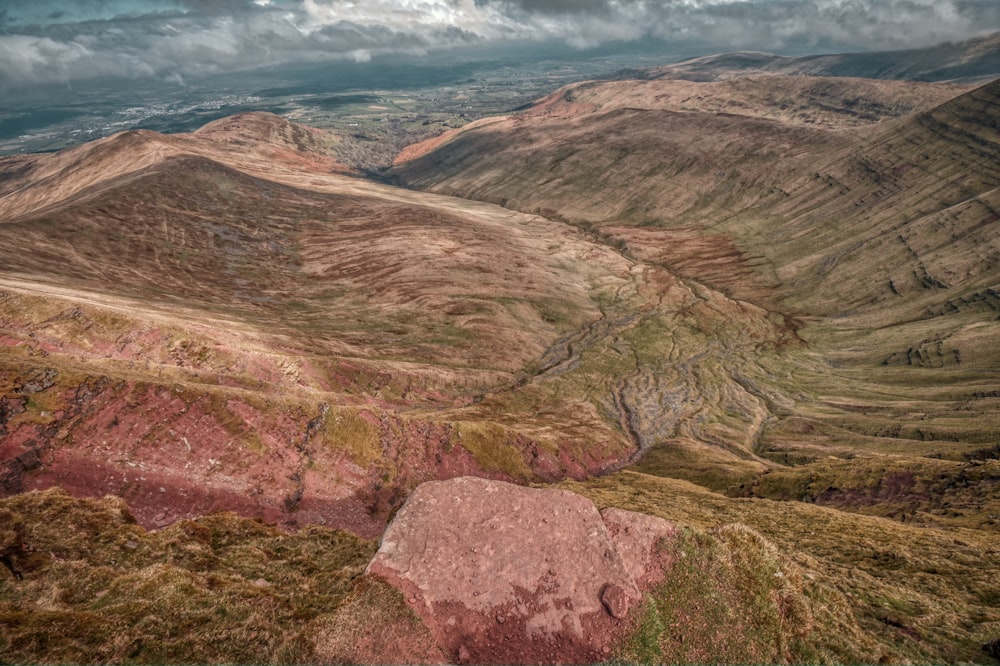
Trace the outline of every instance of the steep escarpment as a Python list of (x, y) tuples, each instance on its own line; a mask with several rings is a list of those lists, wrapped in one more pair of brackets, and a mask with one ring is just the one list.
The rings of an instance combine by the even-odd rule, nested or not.
[(996, 439), (997, 425), (991, 417), (964, 418), (965, 413), (992, 414), (990, 394), (996, 389), (996, 316), (989, 297), (996, 283), (996, 234), (1000, 154), (994, 109), (1000, 86), (994, 82), (932, 110), (869, 134), (864, 144), (819, 165), (790, 189), (788, 201), (769, 210), (750, 211), (727, 227), (735, 235), (739, 226), (765, 220), (775, 236), (766, 251), (776, 268), (785, 307), (815, 315), (815, 323), (800, 334), (835, 367), (841, 386), (823, 393), (826, 404), (841, 413), (832, 420), (864, 449), (904, 453), (935, 453), (954, 456), (957, 450), (973, 451)]
[(649, 224), (659, 220), (680, 220), (686, 213), (702, 220), (711, 215), (723, 215), (780, 196), (775, 187), (782, 174), (795, 173), (795, 163), (844, 145), (845, 137), (806, 127), (789, 128), (778, 122), (753, 117), (680, 111), (635, 101), (633, 106), (605, 109), (599, 106), (584, 114), (574, 111), (566, 115), (524, 114), (462, 132), (427, 155), (398, 165), (391, 171), (408, 185), (454, 195), (497, 202), (514, 209), (537, 211), (589, 223), (623, 220)]
[(1000, 68), (1000, 34), (994, 33), (964, 41), (944, 43), (934, 47), (892, 51), (817, 55), (793, 57), (757, 52), (741, 52), (704, 56), (652, 69), (646, 76), (709, 81), (760, 74), (792, 74), (831, 77), (863, 77), (882, 80), (929, 81), (965, 81), (980, 82), (996, 77)]
[[(799, 128), (796, 123), (756, 112), (757, 103), (721, 116), (709, 103), (730, 104), (735, 92), (714, 90), (715, 84), (692, 84), (691, 101), (657, 94), (652, 81), (591, 83), (561, 94), (556, 105), (545, 103), (502, 124), (493, 123), (459, 134), (426, 156), (399, 164), (398, 177), (415, 186), (502, 202), (517, 209), (539, 209), (621, 235), (613, 225), (725, 233), (742, 252), (768, 259), (760, 271), (779, 270), (787, 283), (812, 260), (840, 266), (849, 242), (863, 248), (875, 234), (888, 235), (935, 215), (936, 224), (968, 214), (970, 228), (952, 225), (947, 231), (914, 228), (912, 234), (929, 240), (958, 239), (961, 247), (941, 265), (958, 263), (951, 274), (980, 273), (992, 246), (980, 233), (987, 228), (997, 177), (996, 115), (989, 112), (997, 102), (997, 83), (986, 85), (926, 112), (869, 127), (860, 134)], [(792, 283), (785, 290), (796, 310), (802, 297), (825, 297), (841, 306), (853, 303), (838, 287), (854, 289), (860, 279), (838, 275), (824, 285)], [(637, 252), (668, 249), (672, 237), (632, 238)], [(764, 79), (732, 81), (757, 92), (773, 85)], [(864, 261), (869, 252), (850, 252), (855, 260)], [(848, 102), (830, 100), (833, 108), (846, 108)], [(923, 275), (910, 256), (911, 274)], [(958, 92), (937, 89), (942, 99)], [(871, 295), (854, 291), (855, 302)], [(814, 306), (809, 313), (830, 314)]]
[(929, 112), (919, 114), (871, 134), (860, 144), (820, 166), (807, 178), (790, 184), (788, 200), (771, 211), (784, 219), (771, 229), (776, 244), (771, 253), (786, 282), (791, 304), (828, 315), (834, 308), (844, 310), (878, 304), (899, 310), (897, 303), (910, 306), (909, 317), (928, 310), (930, 303), (991, 287), (995, 280), (992, 257), (998, 251), (991, 232), (1000, 178), (1000, 141), (995, 114), (989, 112), (1000, 100), (1000, 83), (993, 83), (957, 98)]

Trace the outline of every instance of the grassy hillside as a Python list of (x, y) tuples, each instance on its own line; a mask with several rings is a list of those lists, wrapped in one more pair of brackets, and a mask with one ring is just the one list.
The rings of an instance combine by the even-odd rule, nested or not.
[(81, 501), (55, 490), (0, 500), (3, 528), (0, 544), (0, 653), (6, 663), (302, 663), (314, 661), (315, 621), (333, 613), (351, 595), (352, 587), (376, 549), (374, 543), (316, 525), (291, 536), (261, 523), (225, 513), (176, 523), (167, 529), (151, 533), (136, 525), (124, 502), (115, 498)]
[[(373, 542), (315, 525), (292, 534), (228, 513), (183, 521), (154, 532), (138, 527), (121, 499), (77, 500), (51, 489), (0, 500), (0, 619), (0, 653), (8, 663), (325, 663), (441, 660), (433, 638), (396, 589), (362, 574), (376, 547)], [(625, 637), (614, 648), (617, 659), (646, 662), (705, 663), (707, 655), (727, 663), (753, 661), (772, 663), (982, 662), (989, 657), (980, 647), (1000, 630), (996, 604), (997, 544), (975, 530), (932, 530), (802, 504), (725, 498), (688, 483), (626, 472), (597, 480), (564, 485), (604, 506), (628, 508), (666, 517), (682, 527), (676, 544), (671, 544), (665, 579), (646, 599)]]
[[(994, 535), (971, 529), (930, 529), (876, 517), (856, 515), (803, 503), (725, 498), (693, 484), (629, 471), (592, 481), (563, 485), (590, 498), (600, 506), (613, 506), (657, 515), (703, 530), (739, 522), (757, 531), (805, 570), (808, 591), (820, 604), (814, 622), (825, 626), (820, 644), (846, 662), (905, 661), (925, 663), (992, 662), (993, 658), (981, 648), (1000, 632), (1000, 615), (997, 611), (997, 541)], [(853, 634), (850, 626), (856, 618), (862, 633)]]
[[(625, 249), (626, 255), (662, 268), (692, 288), (713, 288), (745, 309), (759, 306), (771, 321), (785, 321), (793, 343), (774, 353), (761, 353), (747, 342), (754, 330), (736, 318), (726, 337), (753, 350), (752, 362), (764, 368), (766, 390), (766, 423), (752, 447), (778, 463), (852, 451), (962, 457), (1000, 438), (992, 397), (997, 388), (993, 291), (997, 280), (994, 202), (1000, 178), (995, 109), (1000, 86), (990, 83), (931, 110), (850, 130), (806, 128), (794, 119), (767, 118), (752, 110), (720, 116), (704, 100), (694, 107), (675, 95), (668, 103), (645, 82), (635, 82), (626, 108), (613, 101), (623, 81), (558, 94), (527, 113), (460, 133), (430, 152), (399, 164), (395, 172), (405, 182), (437, 191), (500, 202), (515, 209), (536, 210), (580, 226)], [(727, 104), (738, 87), (682, 83)], [(847, 98), (829, 100), (847, 111)]]
[(523, 429), (517, 421), (485, 426), (489, 447), (462, 435), (484, 420), (476, 406), (486, 391), (518, 385), (559, 341), (601, 317), (601, 299), (629, 283), (630, 263), (613, 250), (560, 223), (491, 206), (388, 188), (335, 173), (323, 151), (331, 138), (260, 113), (213, 124), (189, 136), (129, 132), (65, 152), (5, 161), (9, 195), (0, 200), (0, 311), (3, 345), (0, 360), (0, 481), (5, 492), (59, 485), (83, 494), (118, 493), (127, 496), (145, 527), (224, 508), (293, 524), (326, 521), (373, 537), (409, 488), (421, 481), (469, 472), (511, 479), (554, 479), (597, 471), (630, 454), (635, 445), (606, 425), (578, 432), (573, 449), (559, 449), (568, 432)]
[[(858, 122), (858, 100), (834, 96), (801, 104), (813, 113), (797, 114), (794, 94), (786, 105), (759, 104), (761, 97), (774, 94), (776, 77), (761, 86), (760, 79), (736, 79), (719, 84), (662, 81), (597, 83), (558, 93), (521, 115), (472, 128), (396, 166), (398, 178), (414, 186), (536, 211), (583, 228), (636, 261), (661, 271), (657, 285), (675, 284), (703, 296), (717, 320), (697, 318), (697, 336), (677, 337), (677, 322), (693, 323), (691, 308), (656, 329), (645, 322), (647, 355), (625, 346), (636, 339), (621, 335), (613, 346), (592, 348), (595, 366), (636, 390), (630, 421), (670, 423), (673, 429), (634, 428), (647, 449), (629, 472), (570, 486), (604, 504), (642, 511), (707, 528), (742, 521), (784, 549), (802, 551), (815, 578), (846, 596), (861, 627), (873, 636), (883, 659), (925, 662), (988, 661), (983, 645), (998, 633), (994, 585), (997, 500), (996, 442), (1000, 440), (997, 312), (994, 294), (1000, 279), (996, 240), (1000, 153), (997, 129), (1000, 82), (980, 87), (929, 109)], [(886, 110), (893, 88), (867, 81), (867, 104)], [(849, 89), (843, 80), (803, 85), (796, 94)], [(705, 372), (711, 357), (720, 358), (722, 373)], [(630, 371), (614, 364), (629, 354), (634, 359)]]

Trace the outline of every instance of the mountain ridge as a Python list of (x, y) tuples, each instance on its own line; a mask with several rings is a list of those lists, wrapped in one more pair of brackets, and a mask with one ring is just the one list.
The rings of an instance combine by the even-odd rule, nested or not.
[(994, 79), (1000, 72), (1000, 32), (955, 43), (947, 43), (928, 48), (868, 53), (850, 53), (802, 56), (781, 56), (763, 52), (739, 52), (699, 57), (650, 70), (648, 76), (700, 80), (713, 80), (743, 76), (751, 72), (848, 77), (926, 81), (983, 82), (984, 78)]

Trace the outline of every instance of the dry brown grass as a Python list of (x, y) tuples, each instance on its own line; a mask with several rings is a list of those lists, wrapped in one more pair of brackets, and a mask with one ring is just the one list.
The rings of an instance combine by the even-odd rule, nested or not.
[(0, 501), (5, 526), (0, 577), (0, 650), (4, 663), (298, 663), (314, 660), (312, 634), (303, 631), (313, 619), (334, 612), (373, 554), (375, 545), (342, 532), (312, 526), (293, 535), (229, 513), (180, 522), (161, 532), (149, 532), (135, 525), (121, 499), (76, 500), (57, 490), (20, 495)]
[(338, 409), (327, 414), (321, 431), (324, 444), (333, 450), (346, 452), (357, 465), (363, 468), (379, 467), (383, 461), (383, 453), (380, 445), (378, 428), (355, 410), (347, 409)]
[[(289, 535), (267, 525), (224, 513), (181, 522), (159, 532), (149, 532), (135, 525), (120, 499), (76, 500), (57, 490), (25, 494), (0, 501), (0, 516), (6, 529), (0, 533), (0, 655), (8, 663), (438, 663), (450, 660), (399, 591), (378, 578), (361, 575), (376, 546), (341, 532), (313, 526)], [(859, 628), (842, 595), (818, 580), (814, 561), (781, 553), (756, 532), (738, 524), (714, 529), (683, 528), (677, 540), (663, 543), (667, 577), (647, 596), (631, 630), (615, 647), (616, 660), (646, 663), (701, 663), (858, 662), (880, 654), (875, 643)]]
[(336, 612), (314, 621), (308, 632), (315, 639), (315, 649), (311, 658), (321, 663), (430, 663), (447, 663), (447, 659), (435, 642), (428, 628), (407, 604), (402, 594), (379, 577), (370, 576), (361, 579)]
[[(1000, 631), (1000, 613), (996, 604), (1000, 549), (993, 534), (962, 528), (940, 529), (914, 526), (882, 518), (852, 514), (802, 503), (727, 498), (687, 482), (627, 472), (586, 482), (566, 482), (561, 486), (591, 498), (600, 506), (613, 506), (660, 516), (684, 526), (708, 530), (739, 522), (760, 533), (802, 569), (820, 603), (829, 629), (818, 632), (819, 653), (801, 658), (873, 662), (881, 659), (914, 661), (922, 663), (989, 662), (981, 647)], [(863, 643), (853, 627), (855, 622), (875, 643)]]
[(951, 461), (899, 456), (859, 456), (850, 459), (830, 458), (787, 469), (776, 469), (729, 487), (730, 493), (738, 496), (759, 497), (785, 501), (811, 502), (844, 510), (886, 517), (917, 525), (965, 527), (990, 532), (1000, 531), (1000, 460)]
[[(872, 124), (853, 133), (802, 125), (794, 118), (798, 106), (813, 114), (819, 94), (831, 122), (876, 101), (903, 115), (962, 91), (946, 86), (919, 100), (919, 87), (904, 83), (771, 77), (702, 84), (685, 81), (620, 81), (580, 85), (545, 100), (531, 113), (463, 131), (431, 153), (397, 166), (397, 175), (414, 186), (546, 213), (595, 232), (595, 237), (622, 243), (627, 255), (666, 270), (699, 297), (716, 290), (704, 308), (676, 309), (671, 321), (639, 327), (604, 351), (596, 372), (623, 380), (626, 391), (639, 382), (628, 378), (626, 342), (637, 342), (640, 369), (664, 378), (680, 366), (683, 401), (679, 407), (648, 380), (640, 393), (683, 426), (647, 437), (655, 443), (685, 437), (719, 449), (738, 445), (778, 465), (863, 453), (960, 458), (998, 440), (996, 294), (998, 137), (992, 112), (1000, 87), (993, 82), (928, 111)], [(682, 468), (677, 474), (721, 488), (741, 475), (719, 460), (718, 472)], [(674, 357), (665, 369), (643, 353), (636, 333), (646, 333), (645, 349)], [(698, 368), (681, 364), (670, 344), (699, 359)], [(592, 377), (580, 382), (589, 392), (596, 384), (607, 402), (607, 382)], [(791, 101), (785, 109), (759, 103), (784, 95)], [(737, 115), (714, 114), (732, 103)], [(702, 398), (712, 406), (685, 410)], [(673, 295), (660, 291), (668, 312)]]
[(740, 524), (729, 524), (708, 532), (683, 529), (674, 554), (675, 559), (664, 580), (646, 597), (638, 625), (621, 646), (618, 658), (631, 663), (850, 663), (872, 661), (877, 652), (874, 642), (857, 625), (844, 598), (833, 590), (814, 581), (814, 574), (792, 561), (754, 531)]
[[(401, 437), (403, 425), (378, 429), (360, 410), (405, 412), (453, 427), (451, 443), (469, 451), (484, 471), (531, 479), (517, 434), (535, 439), (553, 478), (649, 450), (637, 470), (699, 484), (628, 472), (569, 486), (601, 503), (656, 514), (690, 527), (691, 567), (679, 566), (671, 583), (686, 605), (676, 605), (663, 588), (649, 600), (641, 631), (621, 656), (635, 659), (704, 660), (673, 632), (682, 611), (697, 639), (733, 660), (982, 662), (981, 644), (998, 636), (995, 464), (968, 460), (994, 457), (999, 430), (996, 332), (997, 170), (996, 84), (927, 114), (850, 133), (803, 126), (807, 117), (833, 124), (850, 106), (846, 90), (800, 79), (783, 90), (776, 80), (704, 87), (664, 83), (646, 87), (668, 95), (653, 103), (620, 109), (624, 83), (582, 89), (574, 108), (485, 123), (398, 167), (416, 185), (501, 203), (507, 208), (378, 185), (329, 174), (328, 142), (256, 118), (247, 136), (221, 125), (200, 137), (123, 136), (55, 156), (31, 157), (35, 175), (56, 176), (5, 199), (0, 251), (19, 272), (3, 274), (1, 388), (20, 399), (15, 382), (51, 367), (60, 372), (57, 390), (37, 392), (7, 426), (32, 425), (66, 445), (89, 440), (57, 416), (75, 389), (123, 381), (197, 405), (240, 454), (265, 452), (249, 423), (262, 417), (296, 447), (317, 403), (333, 404), (320, 433), (326, 448), (346, 454), (376, 480), (395, 478), (380, 437)], [(393, 594), (370, 582), (343, 598), (369, 544), (320, 530), (293, 537), (230, 516), (188, 521), (153, 535), (127, 522), (120, 505), (106, 500), (79, 511), (64, 495), (45, 498), (72, 520), (23, 498), (8, 499), (3, 546), (16, 552), (23, 579), (0, 582), (6, 661), (308, 661), (313, 629), (324, 635), (323, 654), (340, 655), (354, 639), (382, 645), (386, 638), (355, 616), (400, 626), (417, 641), (421, 632)], [(824, 96), (844, 107), (718, 115), (714, 112), (787, 94), (801, 101)], [(912, 89), (866, 84), (866, 107), (882, 93), (901, 108), (919, 106)], [(146, 445), (172, 442), (162, 414)], [(782, 552), (738, 527), (703, 535), (733, 522), (748, 525)], [(233, 142), (263, 137), (270, 148), (247, 150)], [(243, 417), (228, 407), (236, 394), (245, 408)], [(755, 495), (730, 499), (705, 488)], [(716, 589), (694, 572), (714, 571)]]
[(958, 95), (971, 90), (972, 86), (834, 77), (791, 76), (773, 75), (755, 76), (751, 75), (714, 82), (700, 82), (667, 78), (644, 80), (631, 79), (573, 84), (541, 100), (525, 112), (523, 116), (547, 115), (571, 117), (597, 111), (606, 112), (621, 108), (735, 115), (776, 120), (795, 125), (842, 129), (867, 125), (930, 109)]

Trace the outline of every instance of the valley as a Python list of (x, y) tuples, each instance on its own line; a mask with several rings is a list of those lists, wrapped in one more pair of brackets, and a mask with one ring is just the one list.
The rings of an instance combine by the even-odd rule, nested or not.
[[(779, 418), (755, 446), (781, 456), (823, 456), (832, 431), (845, 452), (930, 453), (951, 457), (976, 450), (997, 437), (987, 395), (996, 389), (990, 345), (978, 347), (996, 315), (990, 306), (961, 308), (945, 305), (955, 298), (977, 302), (993, 282), (993, 239), (987, 236), (997, 181), (992, 107), (997, 103), (995, 83), (960, 95), (933, 110), (861, 128), (793, 129), (767, 118), (664, 111), (658, 108), (674, 81), (638, 85), (626, 109), (600, 107), (601, 98), (621, 100), (621, 95), (571, 88), (538, 105), (539, 112), (464, 131), (433, 151), (398, 164), (394, 172), (406, 183), (443, 193), (500, 202), (514, 209), (545, 212), (623, 245), (628, 255), (641, 258), (741, 308), (741, 314), (725, 313), (739, 335), (733, 343), (755, 354), (749, 365), (770, 363), (772, 375), (794, 366), (795, 381), (780, 381), (774, 392), (794, 407), (796, 427), (810, 430), (788, 437)], [(959, 404), (980, 414), (964, 435), (955, 429)], [(908, 435), (898, 437), (878, 431), (884, 414)], [(948, 158), (935, 158), (934, 141), (948, 141)], [(901, 425), (907, 412), (919, 412), (921, 424)], [(477, 157), (498, 152), (507, 154), (497, 161)], [(767, 339), (779, 352), (756, 349)], [(638, 130), (620, 131), (626, 120)]]
[[(1000, 508), (1000, 240), (1000, 85), (966, 52), (967, 73), (942, 82), (923, 71), (878, 80), (840, 60), (714, 57), (561, 87), (521, 110), (457, 126), (396, 151), (395, 138), (359, 159), (348, 132), (324, 130), (261, 111), (221, 118), (186, 134), (131, 130), (56, 152), (0, 157), (0, 495), (0, 575), (0, 656), (12, 662), (488, 662), (515, 658), (489, 642), (530, 636), (526, 662), (556, 662), (555, 643), (577, 664), (601, 658), (643, 662), (997, 663)], [(378, 575), (368, 564), (415, 546), (385, 538), (433, 487), (440, 505), (483, 502), (483, 492), (508, 497), (497, 510), (502, 526), (532, 523), (522, 506), (565, 506), (522, 539), (553, 538), (534, 558), (559, 547), (590, 554), (573, 536), (579, 515), (600, 523), (628, 574), (608, 573), (637, 605), (596, 597), (577, 609), (549, 596), (560, 576), (543, 577), (510, 608)], [(143, 575), (159, 590), (147, 617), (169, 613), (193, 625), (182, 640), (168, 639), (124, 602)], [(520, 557), (507, 541), (467, 542), (444, 522), (442, 542), (461, 558), (481, 548)], [(226, 616), (252, 627), (261, 650), (246, 653)], [(560, 621), (601, 628), (604, 644), (585, 644)], [(70, 593), (78, 578), (103, 596)]]

